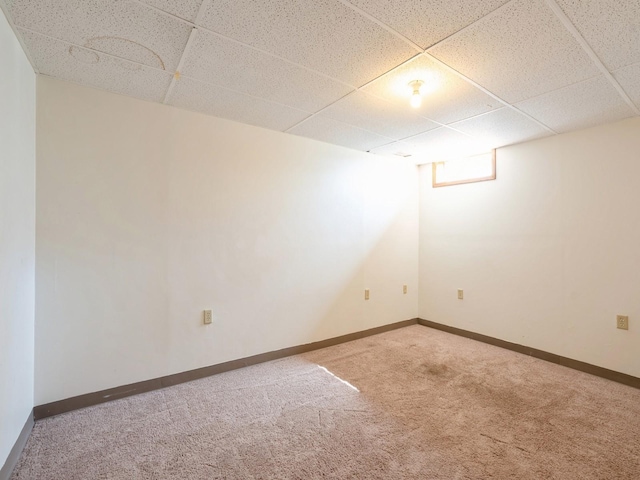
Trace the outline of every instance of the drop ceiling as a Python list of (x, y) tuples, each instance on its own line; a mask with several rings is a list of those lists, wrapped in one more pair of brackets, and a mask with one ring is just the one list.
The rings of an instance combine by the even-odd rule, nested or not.
[[(38, 73), (118, 93), (382, 155), (407, 154), (418, 163), (483, 152), (494, 148), (640, 115), (640, 1), (634, 0), (138, 0), (0, 0), (1, 5)], [(424, 80), (422, 107), (415, 109), (409, 107), (409, 81)]]

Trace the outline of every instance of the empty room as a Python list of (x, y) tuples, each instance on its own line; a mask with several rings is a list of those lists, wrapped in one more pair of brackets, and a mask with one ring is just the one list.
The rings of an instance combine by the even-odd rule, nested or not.
[(419, 479), (451, 480), (520, 479), (640, 480), (640, 1), (623, 0), (0, 0), (0, 480)]

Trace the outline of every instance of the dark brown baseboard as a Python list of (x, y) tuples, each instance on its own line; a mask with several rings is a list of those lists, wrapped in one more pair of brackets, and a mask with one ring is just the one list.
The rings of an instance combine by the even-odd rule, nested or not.
[(33, 428), (34, 424), (34, 416), (32, 411), (28, 417), (22, 430), (19, 436), (9, 454), (4, 464), (0, 469), (0, 480), (9, 480), (11, 477), (14, 469), (18, 462)]
[[(640, 378), (522, 345), (513, 343), (488, 336), (422, 319), (416, 318), (316, 342), (265, 353), (210, 366), (122, 386), (78, 396), (34, 407), (33, 415), (36, 420), (130, 396), (155, 390), (191, 381), (240, 368), (332, 346), (416, 324), (440, 330), (527, 355), (640, 389)], [(1, 475), (0, 480), (4, 480)]]
[(558, 355), (484, 335), (422, 319), (418, 319), (418, 323), (421, 325), (475, 340), (517, 352), (587, 373), (633, 387), (640, 389), (640, 378), (629, 375)]
[(36, 420), (130, 396), (151, 391), (229, 371), (244, 367), (303, 353), (328, 347), (382, 333), (418, 323), (418, 318), (407, 320), (308, 344), (300, 345), (262, 354), (166, 376), (78, 396), (34, 407), (34, 416)]

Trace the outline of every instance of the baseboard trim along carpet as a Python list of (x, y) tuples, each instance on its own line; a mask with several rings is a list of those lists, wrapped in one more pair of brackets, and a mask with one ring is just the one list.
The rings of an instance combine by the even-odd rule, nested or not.
[(640, 389), (640, 378), (583, 362), (522, 345), (513, 343), (473, 332), (423, 319), (418, 319), (418, 323), (421, 325), (457, 335), (478, 341), (503, 348), (527, 355), (587, 373), (629, 386)]
[[(191, 381), (240, 368), (328, 347), (401, 328), (418, 323), (418, 319), (414, 318), (362, 331), (311, 343), (260, 354), (249, 357), (144, 381), (78, 396), (34, 407), (34, 416), (36, 420), (87, 407), (130, 396), (155, 390)], [(1, 476), (0, 480), (4, 480)]]
[(28, 417), (22, 430), (7, 458), (4, 465), (0, 470), (0, 480), (9, 480), (26, 444), (34, 425), (34, 416), (32, 411)]

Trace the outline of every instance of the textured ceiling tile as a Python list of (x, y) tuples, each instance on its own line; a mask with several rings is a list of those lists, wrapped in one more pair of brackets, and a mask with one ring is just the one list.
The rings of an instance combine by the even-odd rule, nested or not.
[(622, 68), (612, 73), (613, 75), (638, 108), (640, 108), (640, 63), (639, 63)]
[(596, 76), (600, 72), (581, 47), (543, 0), (515, 0), (497, 13), (478, 22), (459, 34), (451, 37), (428, 52), (434, 56), (510, 103), (514, 103), (529, 98)]
[(483, 144), (495, 148), (546, 136), (552, 134), (550, 132), (525, 116), (508, 107), (506, 107), (483, 115), (452, 124), (452, 127), (462, 132), (475, 137)]
[(333, 104), (319, 114), (326, 117), (356, 126), (393, 139), (400, 139), (439, 127), (439, 125), (416, 115), (410, 105), (400, 106), (360, 92), (356, 92)]
[(374, 148), (391, 142), (392, 140), (378, 135), (374, 133), (327, 118), (315, 116), (290, 130), (289, 133), (296, 135), (302, 136), (363, 151), (368, 151)]
[(216, 0), (207, 6), (201, 25), (214, 31), (265, 50), (319, 71), (358, 87), (416, 54), (415, 50), (387, 31), (336, 0), (315, 0), (311, 1), (289, 0)]
[(47, 37), (19, 29), (26, 46), (30, 52), (38, 70), (43, 74), (78, 83), (111, 91), (117, 93), (152, 101), (162, 102), (171, 81), (171, 77), (169, 73), (153, 69), (127, 61), (96, 53), (90, 50), (74, 46), (62, 41), (54, 40)]
[(308, 113), (282, 105), (273, 103), (187, 78), (183, 76), (175, 85), (169, 101), (170, 105), (197, 111), (215, 116), (270, 129), (282, 131), (294, 125), (309, 115)]
[(442, 127), (402, 141), (410, 146), (410, 152), (413, 154), (411, 158), (419, 163), (434, 162), (469, 156), (488, 151), (490, 147), (483, 144), (474, 138), (468, 136), (446, 127)]
[(490, 147), (473, 138), (446, 127), (442, 127), (403, 141), (411, 146), (412, 158), (420, 163), (445, 160), (469, 156), (480, 153), (487, 152)]
[(634, 115), (634, 113), (611, 84), (604, 76), (600, 76), (527, 100), (516, 105), (520, 109), (558, 132), (565, 132), (620, 120)]
[(191, 27), (180, 21), (163, 14), (141, 4), (128, 0), (96, 0), (68, 1), (46, 0), (33, 1), (25, 0), (15, 0), (11, 10), (15, 24), (65, 41), (94, 49), (153, 67), (168, 70), (175, 70), (190, 34)]
[(176, 16), (190, 21), (194, 21), (197, 15), (203, 0), (142, 0), (146, 3)]
[(371, 149), (371, 153), (399, 158), (411, 158), (415, 154), (416, 150), (415, 146), (401, 141), (397, 141), (392, 143)]
[(559, 5), (604, 64), (611, 70), (640, 61), (640, 1), (636, 0), (557, 0)]
[(348, 0), (353, 4), (394, 29), (424, 48), (429, 47), (477, 20), (509, 1), (507, 0)]
[(350, 92), (351, 88), (322, 76), (237, 43), (211, 34), (199, 29), (190, 48), (182, 70), (182, 74), (207, 82), (243, 92), (305, 110), (314, 112), (335, 101)]
[(419, 114), (441, 123), (445, 124), (480, 114), (500, 107), (504, 105), (491, 97), (428, 57), (420, 56), (401, 66), (392, 72), (376, 80), (361, 90), (408, 107), (412, 91), (408, 83), (414, 80), (422, 80), (426, 83), (422, 87), (423, 97), (422, 106), (415, 110)]

